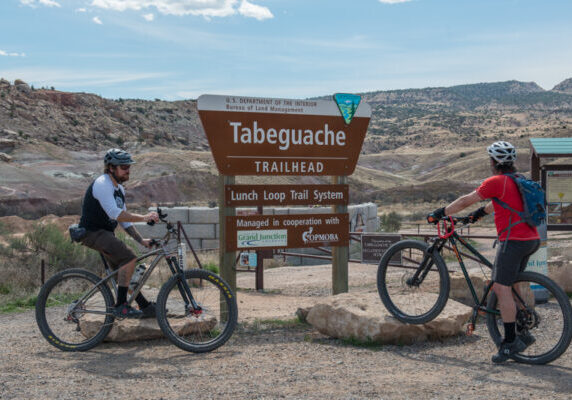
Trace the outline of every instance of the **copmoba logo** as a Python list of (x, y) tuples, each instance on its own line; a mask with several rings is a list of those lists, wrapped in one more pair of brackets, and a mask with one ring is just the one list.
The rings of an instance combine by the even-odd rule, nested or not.
[(304, 243), (326, 242), (330, 242), (339, 241), (339, 235), (336, 233), (313, 233), (313, 227), (310, 227), (308, 231), (303, 232), (302, 237)]

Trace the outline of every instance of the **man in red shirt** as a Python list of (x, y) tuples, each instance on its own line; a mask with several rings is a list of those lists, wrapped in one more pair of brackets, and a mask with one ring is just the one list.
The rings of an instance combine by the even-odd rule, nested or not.
[[(540, 247), (540, 238), (536, 228), (529, 225), (520, 219), (518, 215), (501, 206), (494, 200), (468, 215), (474, 222), (488, 214), (494, 211), (494, 219), (500, 243), (496, 256), (492, 274), (492, 279), (494, 283), (492, 288), (498, 299), (498, 304), (504, 326), (505, 336), (497, 354), (492, 357), (493, 363), (501, 363), (505, 361), (534, 343), (535, 339), (529, 332), (516, 332), (516, 305), (513, 298), (511, 287), (517, 275), (526, 268), (529, 257)], [(480, 201), (496, 198), (506, 203), (515, 210), (523, 212), (523, 204), (519, 190), (513, 180), (505, 173), (515, 173), (516, 150), (509, 142), (499, 141), (486, 148), (490, 158), (490, 164), (492, 176), (488, 178), (474, 191), (457, 199), (447, 206), (436, 210), (427, 216), (430, 222), (441, 220), (443, 216), (452, 215)]]

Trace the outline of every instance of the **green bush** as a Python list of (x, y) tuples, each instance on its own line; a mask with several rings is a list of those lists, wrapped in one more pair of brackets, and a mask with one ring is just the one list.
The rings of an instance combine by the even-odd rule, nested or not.
[[(98, 253), (78, 244), (72, 243), (68, 236), (63, 234), (54, 224), (47, 224), (45, 225), (37, 225), (34, 230), (25, 235), (23, 245), (25, 245), (27, 250), (38, 257), (45, 259), (52, 269), (56, 271), (60, 271), (68, 268), (79, 267), (94, 271), (102, 264)], [(22, 250), (22, 242), (17, 246)]]
[(387, 214), (382, 214), (380, 218), (380, 230), (387, 232), (398, 232), (401, 227), (401, 223), (402, 219), (401, 215), (397, 214), (397, 213), (393, 211)]
[(217, 264), (210, 262), (203, 264), (203, 269), (214, 273), (217, 274), (219, 273), (219, 268)]

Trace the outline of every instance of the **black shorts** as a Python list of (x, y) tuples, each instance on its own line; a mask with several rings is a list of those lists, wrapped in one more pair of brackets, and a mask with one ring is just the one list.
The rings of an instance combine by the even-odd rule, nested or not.
[(125, 243), (116, 237), (113, 232), (101, 229), (96, 231), (88, 231), (85, 237), (81, 241), (82, 244), (86, 246), (102, 253), (108, 262), (111, 268), (115, 269), (122, 266), (132, 260), (136, 258), (136, 256), (130, 248), (125, 245)]
[(537, 251), (540, 246), (540, 240), (536, 239), (537, 240), (523, 241), (508, 240), (508, 243), (502, 242), (499, 243), (492, 274), (492, 280), (502, 285), (511, 286), (514, 282), (519, 272), (524, 271), (527, 265), (530, 256)]

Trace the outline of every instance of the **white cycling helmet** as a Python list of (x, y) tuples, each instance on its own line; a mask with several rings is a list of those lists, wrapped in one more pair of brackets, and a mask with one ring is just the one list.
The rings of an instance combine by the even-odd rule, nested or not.
[(487, 151), (490, 157), (494, 159), (498, 164), (506, 164), (513, 163), (516, 159), (516, 150), (514, 146), (508, 142), (504, 141), (499, 141), (494, 143), (487, 148)]

